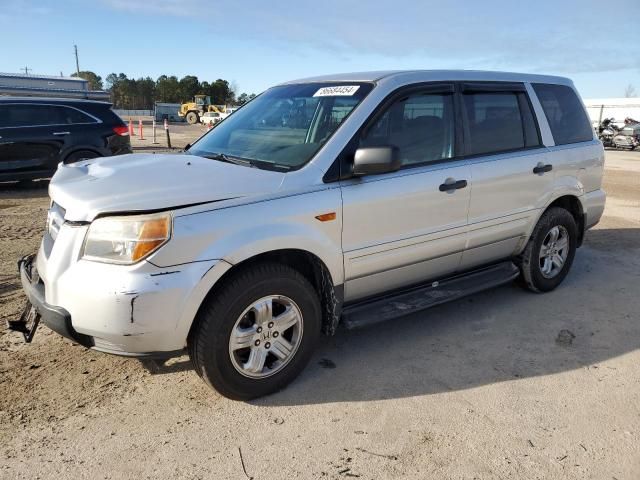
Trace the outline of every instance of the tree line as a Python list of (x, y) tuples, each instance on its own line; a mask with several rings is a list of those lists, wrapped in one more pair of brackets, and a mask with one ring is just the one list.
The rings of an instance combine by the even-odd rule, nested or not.
[(123, 73), (111, 73), (104, 80), (98, 75), (91, 71), (83, 71), (72, 75), (88, 80), (90, 90), (105, 90), (109, 92), (115, 108), (122, 109), (153, 109), (155, 102), (180, 103), (191, 101), (196, 94), (209, 95), (213, 104), (222, 105), (241, 105), (254, 98), (255, 94), (242, 93), (237, 96), (234, 88), (227, 80), (218, 79), (213, 82), (200, 81), (197, 76), (187, 75), (180, 79), (175, 76), (162, 75), (155, 80), (150, 77), (129, 78)]

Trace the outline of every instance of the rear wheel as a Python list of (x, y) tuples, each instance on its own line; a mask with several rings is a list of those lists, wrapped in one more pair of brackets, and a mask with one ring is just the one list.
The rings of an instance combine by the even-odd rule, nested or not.
[(544, 213), (537, 224), (525, 249), (519, 258), (520, 267), (522, 278), (526, 287), (535, 292), (545, 292), (553, 290), (564, 280), (573, 262), (577, 245), (578, 230), (576, 222), (572, 214), (563, 208), (553, 207)]
[(187, 123), (191, 125), (195, 124), (199, 122), (199, 117), (197, 113), (192, 111), (188, 113), (187, 112), (186, 119)]
[(95, 152), (87, 150), (80, 151), (74, 152), (67, 156), (64, 163), (72, 163), (83, 160), (87, 159), (91, 159), (100, 157), (101, 155)]
[(285, 265), (266, 263), (253, 266), (234, 275), (206, 301), (198, 315), (194, 329), (190, 334), (188, 344), (190, 357), (198, 374), (211, 386), (223, 395), (232, 399), (245, 400), (269, 394), (283, 388), (297, 376), (309, 361), (319, 337), (321, 326), (321, 310), (318, 294), (308, 280), (295, 270)]

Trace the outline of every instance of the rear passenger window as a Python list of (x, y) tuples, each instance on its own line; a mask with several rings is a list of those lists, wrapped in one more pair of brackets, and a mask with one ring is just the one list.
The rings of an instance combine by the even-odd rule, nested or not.
[(81, 111), (74, 108), (67, 107), (61, 106), (51, 107), (57, 111), (52, 112), (52, 117), (56, 119), (60, 124), (67, 124), (90, 123), (95, 123), (95, 119), (94, 119)]
[(540, 142), (534, 118), (525, 94), (517, 92), (480, 92), (463, 94), (464, 107), (467, 121), (467, 128), (465, 133), (466, 155), (478, 155), (515, 150), (539, 146)]
[(399, 154), (403, 165), (411, 165), (437, 161), (453, 157), (454, 133), (454, 119), (453, 94), (416, 93), (403, 97), (392, 104), (366, 131), (360, 142), (360, 147), (385, 146), (396, 146), (399, 150)]
[(583, 105), (572, 88), (564, 85), (540, 84), (532, 84), (545, 113), (556, 145), (562, 145), (593, 140), (593, 131)]

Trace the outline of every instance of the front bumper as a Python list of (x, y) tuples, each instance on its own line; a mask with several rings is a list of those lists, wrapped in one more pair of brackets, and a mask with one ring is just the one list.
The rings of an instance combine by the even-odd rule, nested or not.
[(52, 330), (61, 335), (85, 347), (90, 348), (94, 346), (93, 339), (89, 336), (80, 334), (73, 329), (70, 313), (60, 307), (49, 305), (45, 300), (44, 284), (40, 280), (33, 268), (33, 263), (34, 255), (29, 255), (20, 259), (18, 263), (18, 267), (23, 290), (30, 303), (36, 310), (40, 316), (43, 323)]
[(226, 262), (215, 260), (201, 261), (169, 267), (159, 267), (146, 260), (133, 265), (118, 265), (82, 260), (80, 250), (87, 227), (65, 224), (61, 227), (54, 244), (46, 234), (37, 257), (26, 257), (18, 263), (24, 291), (30, 302), (40, 314), (42, 322), (56, 332), (88, 348), (117, 355), (140, 357), (171, 357), (183, 353), (191, 324), (203, 299), (215, 281), (229, 266)]

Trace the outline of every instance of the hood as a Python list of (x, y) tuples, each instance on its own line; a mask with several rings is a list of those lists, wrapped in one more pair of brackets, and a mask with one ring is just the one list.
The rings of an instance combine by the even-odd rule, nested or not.
[(67, 165), (60, 164), (50, 183), (49, 189), (51, 198), (66, 210), (65, 219), (73, 221), (92, 221), (98, 214), (107, 213), (159, 210), (201, 203), (214, 202), (234, 198), (271, 193), (279, 188), (284, 178), (284, 173), (251, 168), (191, 155), (173, 154), (132, 154), (94, 159)]

